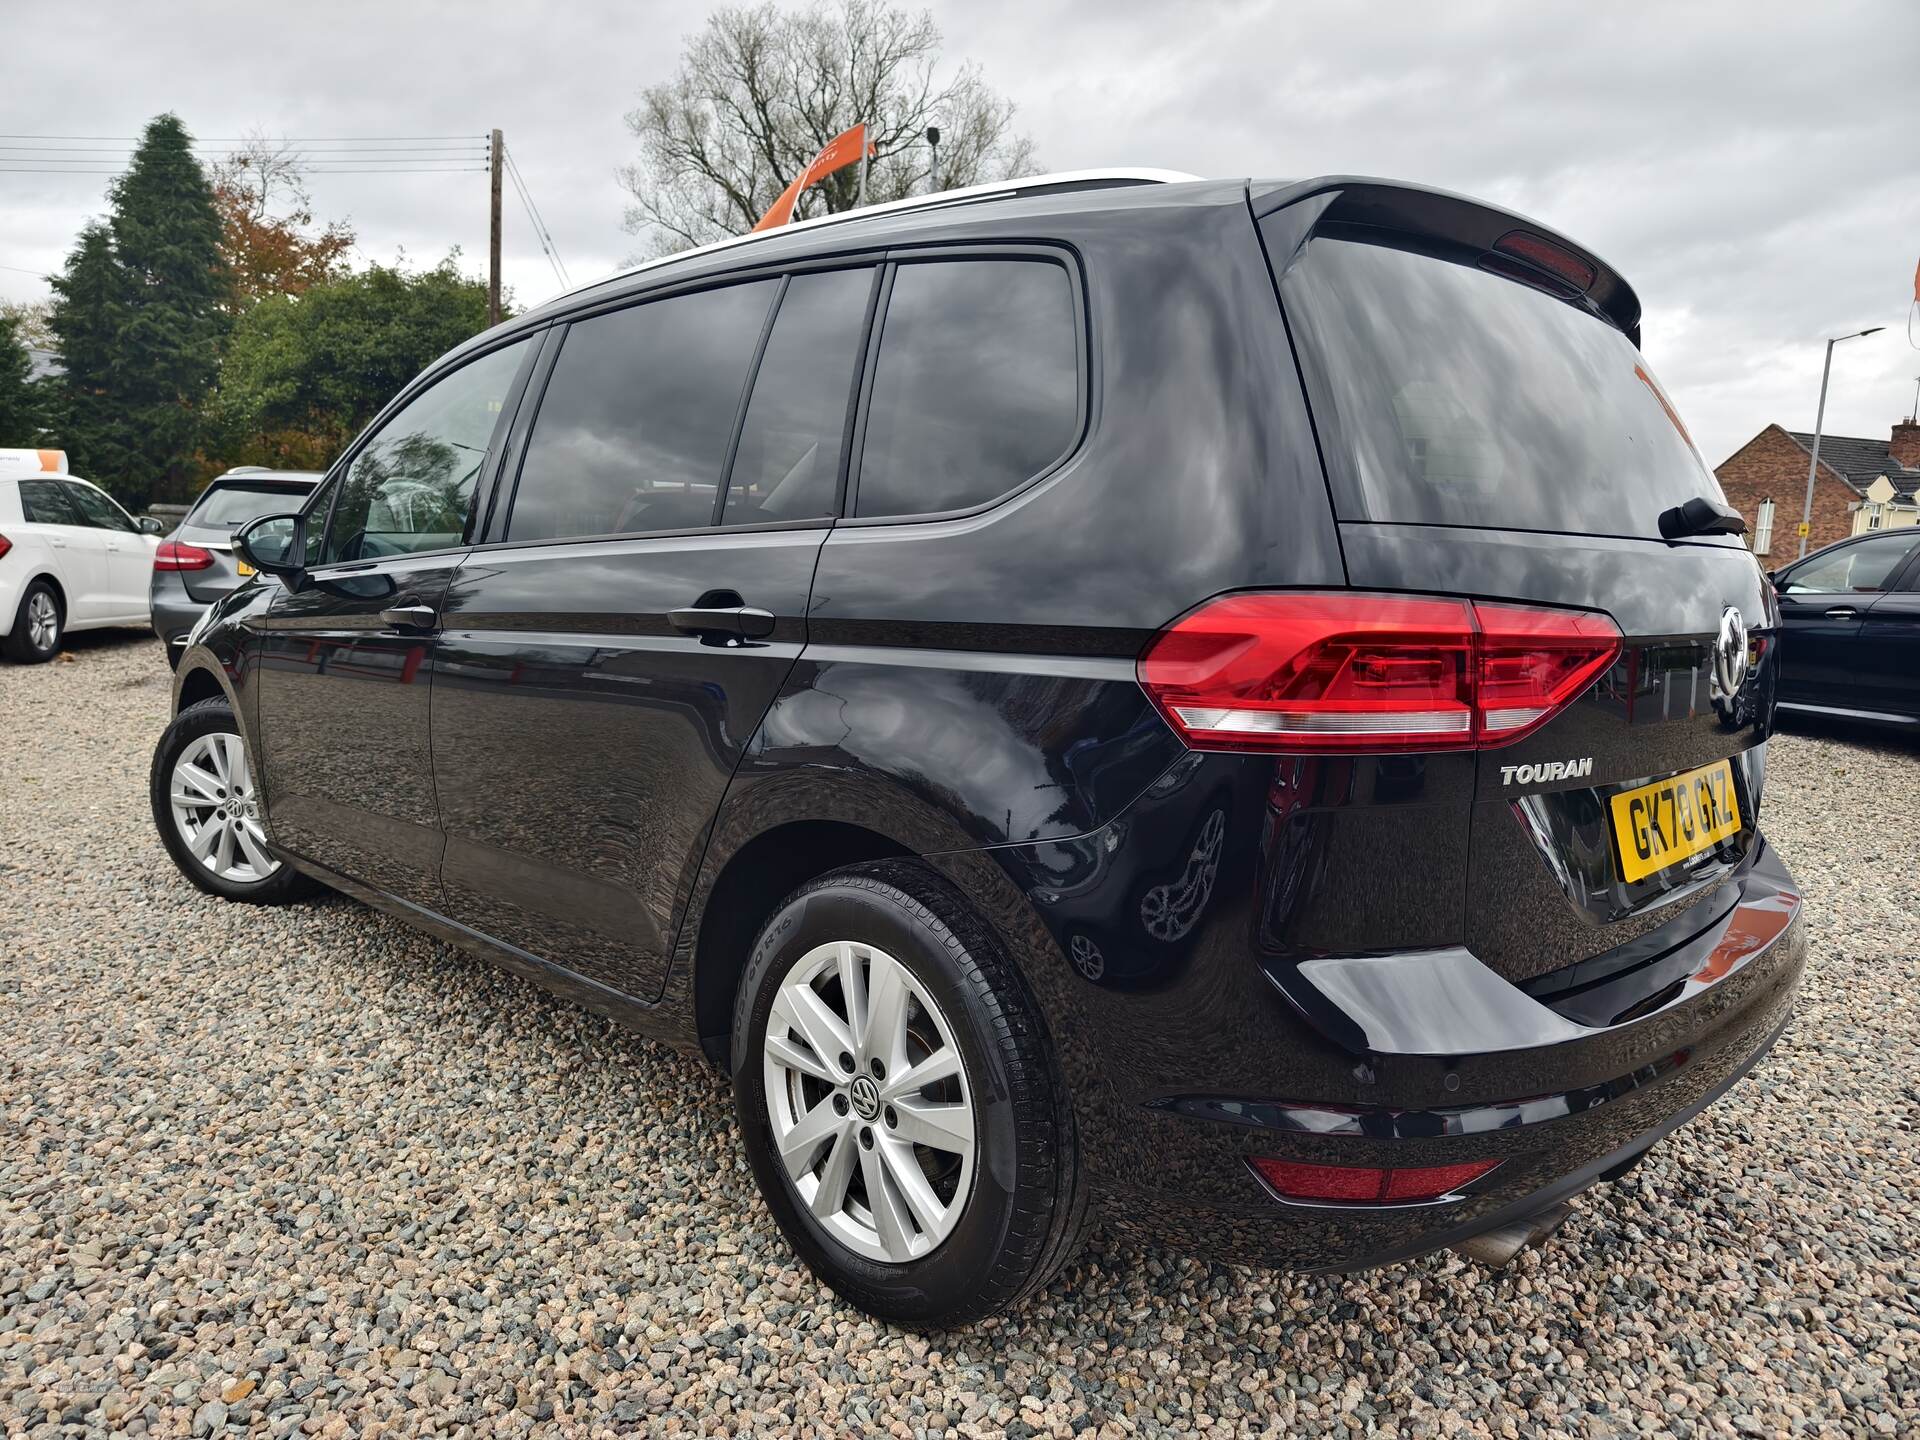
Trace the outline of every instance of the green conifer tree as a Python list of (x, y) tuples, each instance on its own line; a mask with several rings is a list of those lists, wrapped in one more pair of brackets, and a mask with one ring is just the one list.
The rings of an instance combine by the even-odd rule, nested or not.
[(37, 388), (31, 381), (31, 362), (19, 333), (20, 325), (16, 316), (0, 313), (0, 448), (37, 446), (41, 437), (41, 410)]
[(102, 481), (125, 470), (128, 430), (114, 393), (118, 336), (124, 320), (124, 278), (113, 254), (110, 234), (104, 222), (92, 221), (83, 228), (62, 274), (53, 278), (54, 301), (49, 321), (64, 372), (45, 386), (47, 436), (52, 445), (66, 450), (75, 472)]
[(124, 430), (117, 464), (97, 475), (126, 501), (188, 498), (201, 425), (200, 408), (215, 382), (227, 321), (223, 306), (231, 286), (220, 257), (221, 225), (207, 177), (191, 151), (191, 138), (177, 117), (166, 113), (149, 123), (129, 170), (110, 187), (112, 252), (121, 273), (122, 303), (110, 384)]

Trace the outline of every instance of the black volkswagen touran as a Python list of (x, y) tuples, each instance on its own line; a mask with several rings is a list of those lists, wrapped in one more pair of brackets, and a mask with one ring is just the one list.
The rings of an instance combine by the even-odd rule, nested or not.
[(1019, 1302), (1067, 1262), (1090, 1221), (1245, 1262), (1344, 1271), (1452, 1246), (1496, 1263), (1549, 1232), (1574, 1194), (1620, 1174), (1749, 1070), (1786, 1025), (1805, 947), (1795, 883), (1758, 831), (1776, 662), (1773, 594), (1641, 351), (1634, 292), (1590, 251), (1516, 214), (1415, 186), (1344, 177), (1289, 184), (1083, 173), (904, 202), (690, 252), (574, 293), (464, 344), (395, 398), (297, 514), (254, 521), (237, 542), (264, 575), (218, 603), (190, 638), (150, 784), (159, 833), (193, 883), (232, 900), (285, 901), (315, 880), (361, 898), (727, 1068), (756, 1180), (795, 1250), (854, 1304), (907, 1325), (952, 1326)]

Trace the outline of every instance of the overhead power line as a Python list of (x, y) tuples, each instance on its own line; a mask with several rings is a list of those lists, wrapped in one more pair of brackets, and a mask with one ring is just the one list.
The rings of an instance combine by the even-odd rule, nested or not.
[(503, 145), (503, 155), (507, 172), (521, 200), (530, 222), (554, 273), (563, 288), (571, 286), (570, 276), (559, 256), (557, 247), (534, 202), (529, 188), (510, 150)]

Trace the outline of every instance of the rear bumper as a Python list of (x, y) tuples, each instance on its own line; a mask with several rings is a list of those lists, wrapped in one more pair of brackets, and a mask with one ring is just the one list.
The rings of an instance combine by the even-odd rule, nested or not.
[(170, 665), (177, 667), (179, 659), (185, 648), (187, 635), (209, 608), (208, 603), (195, 600), (186, 595), (178, 580), (157, 576), (150, 595), (150, 602), (153, 628), (165, 644)]
[[(1082, 1149), (1110, 1227), (1215, 1258), (1303, 1271), (1351, 1271), (1427, 1253), (1536, 1212), (1618, 1170), (1735, 1085), (1786, 1028), (1804, 965), (1805, 939), (1796, 882), (1764, 840), (1668, 950), (1624, 973), (1597, 976), (1575, 993), (1532, 993), (1489, 973), (1463, 989), (1472, 956), (1443, 951), (1371, 958), (1378, 972), (1316, 985), (1311, 964), (1254, 959), (1243, 947), (1200, 945), (1177, 977), (1151, 997), (1041, 974), (1035, 985), (1057, 1039), (1080, 1125)], [(1492, 1173), (1440, 1202), (1390, 1206), (1325, 1205), (1284, 1200), (1267, 1189), (1248, 1164), (1257, 1154), (1321, 1165), (1420, 1167), (1497, 1159)], [(1632, 1016), (1610, 1024), (1581, 1023), (1600, 1013)], [(1637, 985), (1645, 999), (1637, 1007), (1621, 1003)], [(1449, 984), (1417, 984), (1423, 969)]]

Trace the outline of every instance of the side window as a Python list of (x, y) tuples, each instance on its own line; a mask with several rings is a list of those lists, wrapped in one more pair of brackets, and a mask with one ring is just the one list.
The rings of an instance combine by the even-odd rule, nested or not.
[(1065, 267), (1047, 260), (986, 259), (903, 263), (896, 272), (878, 347), (854, 510), (860, 516), (925, 514), (976, 506), (1008, 492), (1060, 459), (1075, 438), (1079, 415), (1080, 380), (1071, 283)]
[(102, 493), (87, 485), (68, 481), (61, 484), (72, 507), (81, 517), (80, 523), (91, 527), (134, 533), (138, 533), (138, 526), (119, 506)]
[(736, 525), (831, 516), (835, 507), (841, 457), (874, 271), (862, 269), (797, 274), (792, 278), (782, 299), (756, 377), (730, 474), (723, 511), (723, 524)]
[(1916, 541), (1916, 536), (1889, 534), (1842, 547), (1830, 554), (1797, 567), (1784, 578), (1783, 588), (1786, 592), (1826, 593), (1881, 590), (1912, 549)]
[(79, 526), (86, 523), (67, 498), (63, 486), (58, 482), (50, 480), (22, 480), (18, 484), (24, 520), (30, 523)]
[(568, 331), (528, 439), (505, 538), (520, 541), (696, 528), (712, 524), (727, 451), (748, 375), (777, 284), (770, 279), (652, 301), (576, 322)]
[(430, 385), (385, 422), (354, 458), (346, 472), (327, 529), (321, 564), (452, 547), (461, 542), (477, 479), (506, 400), (532, 339), (525, 339), (478, 358)]

